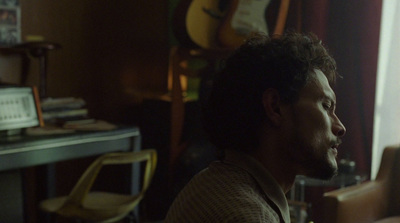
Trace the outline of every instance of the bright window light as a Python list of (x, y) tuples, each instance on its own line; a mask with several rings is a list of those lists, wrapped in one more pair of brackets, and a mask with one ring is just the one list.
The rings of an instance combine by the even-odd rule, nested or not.
[(400, 143), (400, 34), (400, 1), (384, 0), (382, 7), (382, 13), (380, 37), (379, 49), (378, 66), (376, 88), (373, 140), (371, 172), (371, 179), (375, 179), (377, 173), (379, 168), (383, 150), (386, 146)]

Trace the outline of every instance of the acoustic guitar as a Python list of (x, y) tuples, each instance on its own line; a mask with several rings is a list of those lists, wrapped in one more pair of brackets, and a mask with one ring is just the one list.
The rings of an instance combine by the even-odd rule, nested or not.
[(256, 31), (268, 33), (264, 14), (267, 6), (271, 0), (181, 0), (175, 11), (173, 21), (173, 31), (179, 42), (186, 46), (193, 48), (200, 47), (204, 49), (209, 49), (232, 48), (242, 42), (249, 33)]
[(192, 0), (180, 0), (173, 12), (172, 17), (172, 31), (177, 40), (178, 40), (179, 44), (187, 48), (199, 48), (199, 47), (191, 38), (188, 33), (186, 25), (186, 18), (188, 10), (192, 2)]
[(180, 0), (174, 11), (172, 20), (173, 24), (172, 29), (175, 36), (181, 45), (190, 48), (202, 48), (208, 50), (218, 50), (222, 47), (219, 44), (217, 37), (218, 30), (231, 4), (232, 0)]
[[(268, 34), (265, 12), (271, 0), (181, 0), (173, 15), (173, 31), (179, 42), (183, 45), (190, 48), (217, 49), (232, 49), (242, 44), (251, 32), (263, 32)], [(279, 11), (273, 33), (276, 34), (282, 34), (284, 29), (290, 0), (281, 0)]]

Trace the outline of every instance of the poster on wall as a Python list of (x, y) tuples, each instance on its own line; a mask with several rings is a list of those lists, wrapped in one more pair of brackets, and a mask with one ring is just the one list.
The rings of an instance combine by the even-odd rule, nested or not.
[(21, 28), (20, 11), (19, 0), (0, 0), (0, 46), (4, 47), (14, 45), (21, 41)]

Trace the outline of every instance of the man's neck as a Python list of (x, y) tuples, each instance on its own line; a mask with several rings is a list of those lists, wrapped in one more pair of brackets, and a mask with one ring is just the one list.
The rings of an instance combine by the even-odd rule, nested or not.
[(292, 187), (295, 181), (296, 173), (293, 167), (293, 164), (287, 160), (287, 156), (283, 156), (282, 153), (276, 152), (281, 150), (271, 147), (265, 145), (256, 151), (252, 154), (249, 154), (260, 162), (270, 173), (275, 179), (285, 193), (287, 193)]

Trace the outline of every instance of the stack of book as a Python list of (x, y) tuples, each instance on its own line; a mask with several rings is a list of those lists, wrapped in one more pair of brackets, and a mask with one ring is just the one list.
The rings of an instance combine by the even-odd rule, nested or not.
[(46, 98), (41, 101), (42, 116), (45, 123), (48, 124), (54, 124), (63, 126), (68, 125), (88, 123), (94, 122), (94, 119), (90, 118), (88, 113), (88, 109), (86, 107), (86, 102), (82, 98), (68, 97), (64, 97), (62, 98)]

